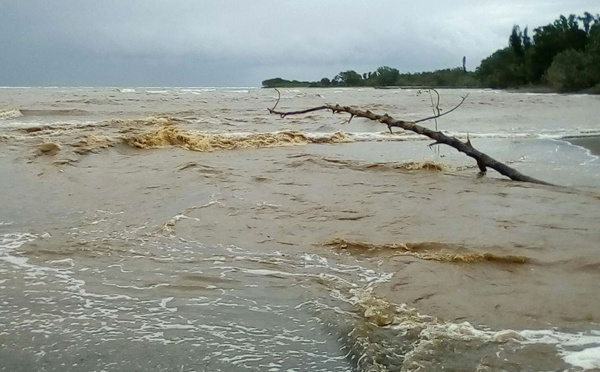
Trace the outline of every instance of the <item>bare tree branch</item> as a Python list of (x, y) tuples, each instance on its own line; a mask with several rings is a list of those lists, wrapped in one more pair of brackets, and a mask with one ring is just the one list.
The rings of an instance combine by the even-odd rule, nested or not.
[(392, 127), (396, 127), (426, 136), (436, 141), (436, 142), (430, 145), (446, 144), (474, 159), (482, 173), (486, 172), (488, 167), (513, 180), (538, 184), (551, 185), (550, 183), (527, 176), (512, 168), (475, 149), (468, 137), (466, 142), (461, 141), (455, 137), (448, 136), (438, 131), (436, 131), (417, 125), (417, 123), (438, 118), (452, 112), (462, 105), (468, 96), (464, 96), (459, 104), (447, 112), (415, 121), (410, 121), (398, 120), (386, 114), (382, 115), (376, 114), (368, 110), (364, 111), (347, 106), (333, 105), (327, 104), (322, 106), (296, 111), (289, 111), (287, 112), (275, 110), (279, 100), (279, 98), (273, 108), (267, 109), (271, 114), (280, 115), (281, 119), (289, 115), (299, 115), (322, 110), (331, 110), (333, 114), (345, 112), (349, 114), (353, 117), (361, 117), (382, 123), (387, 125), (388, 129), (392, 132)]
[[(414, 121), (414, 123), (417, 123), (430, 120), (439, 118), (452, 112), (459, 108), (464, 102), (468, 96), (468, 94), (460, 98), (462, 98), (462, 99), (459, 104), (458, 104), (453, 108), (441, 114), (439, 108), (438, 109), (436, 105), (437, 111), (438, 112), (435, 116), (428, 117)], [(438, 103), (439, 105), (439, 100)]]

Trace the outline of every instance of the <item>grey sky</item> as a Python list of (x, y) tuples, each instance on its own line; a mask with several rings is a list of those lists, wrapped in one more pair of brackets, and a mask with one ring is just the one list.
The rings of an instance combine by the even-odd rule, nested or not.
[(306, 80), (315, 80), (336, 75), (339, 71), (353, 69), (361, 73), (375, 70), (378, 66), (389, 65), (407, 73), (460, 66), (466, 54), (468, 69), (475, 69), (482, 59), (506, 45), (513, 24), (534, 28), (551, 22), (561, 14), (599, 13), (598, 0), (567, 1), (543, 0), (461, 0), (447, 1), (337, 0), (268, 1), (262, 0), (216, 1), (194, 0), (0, 0), (0, 85), (211, 86), (259, 86), (262, 80), (273, 77)]

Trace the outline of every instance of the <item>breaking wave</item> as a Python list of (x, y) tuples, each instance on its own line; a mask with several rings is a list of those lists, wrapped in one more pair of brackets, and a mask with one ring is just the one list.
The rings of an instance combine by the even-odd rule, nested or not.
[[(442, 131), (445, 135), (457, 138), (464, 141), (468, 138), (473, 139), (560, 139), (572, 137), (590, 137), (600, 135), (600, 131), (592, 129), (555, 129), (553, 130), (543, 130), (539, 132), (528, 131), (520, 132), (494, 132), (484, 133), (468, 132), (464, 132)], [(393, 133), (385, 132), (363, 132), (349, 133), (355, 142), (378, 142), (401, 141), (414, 141), (418, 140), (431, 141), (428, 137), (408, 131), (401, 130), (397, 130)]]
[(358, 171), (387, 171), (394, 170), (417, 171), (452, 171), (455, 169), (449, 165), (439, 161), (431, 159), (426, 159), (419, 161), (391, 162), (378, 162), (374, 163), (340, 159), (305, 155), (300, 155), (301, 159), (292, 162), (287, 166), (295, 168), (307, 165), (314, 164), (324, 167), (332, 167), (347, 168)]
[(75, 153), (80, 154), (85, 154), (90, 152), (94, 152), (101, 149), (105, 149), (116, 144), (118, 140), (113, 137), (104, 135), (87, 135), (73, 145)]
[(339, 132), (328, 134), (308, 135), (298, 131), (286, 131), (259, 133), (212, 133), (196, 132), (183, 130), (172, 124), (166, 124), (147, 134), (135, 135), (125, 138), (125, 142), (134, 147), (145, 149), (162, 148), (176, 146), (195, 151), (207, 151), (252, 148), (258, 148), (303, 145), (310, 143), (337, 143), (350, 142), (351, 140), (345, 133)]
[(44, 110), (22, 109), (21, 112), (23, 116), (40, 116), (44, 117), (49, 116), (82, 116), (89, 115), (89, 112), (84, 110), (78, 109), (58, 109)]
[(417, 171), (421, 170), (432, 171), (450, 171), (452, 167), (442, 162), (430, 159), (426, 159), (421, 161), (411, 161), (391, 163), (374, 163), (360, 164), (357, 168), (361, 170), (398, 170)]
[(23, 116), (23, 114), (20, 110), (16, 109), (0, 109), (0, 120), (6, 120), (21, 117)]
[[(568, 365), (578, 368), (589, 369), (600, 367), (600, 332), (594, 331), (575, 333), (567, 333), (554, 330), (493, 330), (475, 327), (468, 322), (456, 323), (423, 314), (405, 304), (398, 305), (372, 295), (370, 290), (356, 289), (350, 291), (351, 298), (338, 297), (354, 306), (360, 318), (342, 337), (358, 370), (373, 371), (399, 370), (404, 371), (437, 370), (443, 365), (449, 370), (476, 370), (481, 371), (504, 370), (508, 362), (504, 355), (513, 355), (515, 349), (525, 353), (530, 348), (534, 354), (546, 350), (548, 357), (548, 371), (551, 365), (561, 359), (565, 370), (571, 370)], [(532, 370), (531, 360), (523, 359), (520, 370)], [(538, 369), (540, 361), (536, 361)]]
[(390, 251), (396, 254), (410, 256), (425, 260), (456, 263), (476, 263), (489, 262), (503, 264), (524, 264), (532, 262), (529, 257), (518, 255), (506, 255), (487, 252), (476, 251), (463, 246), (436, 242), (399, 243), (385, 244), (381, 245), (357, 241), (351, 241), (339, 238), (337, 238), (322, 244), (328, 247), (347, 250), (352, 253), (375, 253), (383, 251)]

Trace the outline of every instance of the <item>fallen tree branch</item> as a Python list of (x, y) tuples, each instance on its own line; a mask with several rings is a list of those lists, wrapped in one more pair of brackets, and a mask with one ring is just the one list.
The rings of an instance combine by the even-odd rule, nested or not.
[(331, 110), (333, 114), (346, 112), (352, 117), (360, 117), (386, 124), (391, 133), (393, 127), (396, 127), (426, 136), (436, 141), (433, 145), (444, 144), (452, 147), (475, 160), (481, 172), (485, 173), (488, 167), (513, 180), (518, 181), (546, 185), (553, 185), (549, 183), (527, 176), (512, 168), (475, 149), (468, 138), (466, 142), (461, 141), (455, 137), (447, 136), (441, 132), (432, 130), (416, 124), (417, 123), (438, 118), (455, 110), (465, 101), (466, 95), (458, 105), (447, 112), (415, 121), (410, 121), (398, 120), (386, 114), (382, 115), (376, 114), (368, 110), (364, 111), (347, 106), (335, 105), (328, 104), (321, 106), (298, 111), (277, 111), (276, 107), (279, 102), (279, 98), (273, 108), (268, 109), (271, 114), (280, 115), (281, 118), (291, 115), (299, 115), (322, 110)]

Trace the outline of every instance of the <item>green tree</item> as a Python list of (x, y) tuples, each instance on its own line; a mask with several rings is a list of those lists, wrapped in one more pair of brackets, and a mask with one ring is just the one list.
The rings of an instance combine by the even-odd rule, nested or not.
[(546, 74), (546, 79), (552, 87), (560, 91), (574, 91), (584, 89), (590, 87), (592, 83), (589, 75), (587, 57), (584, 52), (569, 49), (560, 53), (554, 58), (552, 63)]
[(514, 25), (512, 31), (511, 35), (509, 38), (509, 44), (513, 51), (516, 55), (522, 57), (524, 54), (523, 35), (518, 25)]
[(600, 84), (600, 22), (594, 24), (590, 29), (588, 47), (586, 47), (587, 65), (587, 73), (592, 83), (597, 85)]
[(584, 50), (587, 43), (587, 33), (579, 27), (578, 21), (576, 15), (571, 15), (567, 18), (561, 15), (554, 23), (544, 26), (535, 29), (534, 41), (531, 65), (530, 76), (531, 81), (535, 83), (540, 82), (541, 78), (552, 63), (555, 56), (568, 49), (572, 49), (576, 51), (580, 51)]
[(497, 51), (482, 61), (480, 65), (476, 70), (476, 77), (486, 86), (497, 88), (502, 88), (515, 87), (527, 84), (527, 70), (525, 60), (522, 56), (517, 55), (513, 48), (509, 46), (503, 49)]
[(377, 76), (377, 84), (381, 86), (392, 86), (397, 84), (398, 77), (401, 75), (398, 69), (387, 66), (381, 66), (376, 70)]
[(525, 27), (522, 38), (523, 46), (524, 50), (527, 51), (531, 48), (532, 44), (531, 38), (528, 35), (528, 27)]
[(321, 79), (319, 85), (323, 87), (327, 87), (331, 86), (331, 80), (325, 77)]
[(341, 72), (333, 78), (333, 81), (337, 83), (334, 85), (345, 86), (358, 86), (362, 85), (362, 76), (352, 69), (347, 71)]
[(590, 28), (591, 25), (594, 20), (594, 17), (588, 12), (584, 12), (584, 15), (576, 18), (581, 21), (582, 21), (584, 26), (584, 30), (586, 34), (589, 34)]

